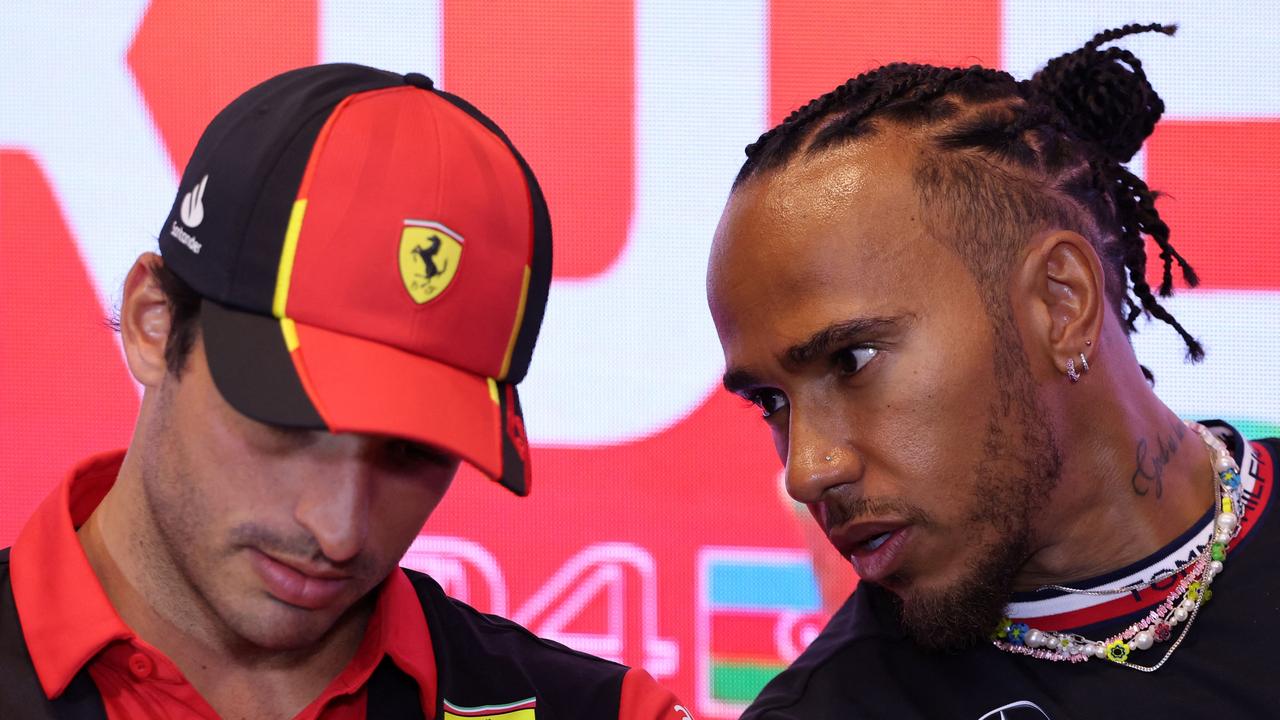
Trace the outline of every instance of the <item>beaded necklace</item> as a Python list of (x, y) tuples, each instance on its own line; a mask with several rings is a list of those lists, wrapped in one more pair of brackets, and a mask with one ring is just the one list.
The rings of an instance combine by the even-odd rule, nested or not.
[[(993, 644), (1001, 650), (1047, 660), (1077, 663), (1095, 659), (1105, 659), (1122, 666), (1144, 672), (1153, 672), (1163, 665), (1182, 642), (1201, 608), (1212, 596), (1210, 585), (1223, 570), (1228, 545), (1239, 532), (1244, 508), (1239, 468), (1223, 442), (1200, 424), (1186, 420), (1186, 425), (1200, 436), (1210, 450), (1215, 479), (1215, 517), (1212, 538), (1195, 558), (1186, 565), (1158, 575), (1148, 580), (1119, 588), (1104, 590), (1079, 589), (1056, 585), (1041, 588), (1088, 595), (1117, 595), (1147, 588), (1155, 583), (1182, 573), (1186, 573), (1165, 601), (1149, 612), (1144, 618), (1105, 640), (1095, 641), (1076, 634), (1044, 631), (1004, 618), (992, 637)], [(1170, 640), (1177, 625), (1183, 626), (1159, 661), (1151, 666), (1139, 665), (1129, 660), (1131, 653), (1149, 650)]]

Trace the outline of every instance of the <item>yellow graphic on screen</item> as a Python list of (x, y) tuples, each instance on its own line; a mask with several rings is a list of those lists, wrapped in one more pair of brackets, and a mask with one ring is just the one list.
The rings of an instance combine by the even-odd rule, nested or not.
[(399, 269), (405, 288), (416, 303), (423, 304), (436, 298), (451, 284), (457, 273), (463, 249), (462, 238), (440, 223), (421, 220), (406, 220), (402, 233), (399, 248)]

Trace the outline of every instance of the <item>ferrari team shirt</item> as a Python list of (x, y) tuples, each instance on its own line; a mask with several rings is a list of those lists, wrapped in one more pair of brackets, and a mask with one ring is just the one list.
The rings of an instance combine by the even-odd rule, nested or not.
[[(136, 635), (117, 614), (86, 558), (76, 533), (112, 486), (125, 456), (122, 450), (86, 459), (36, 510), (11, 548), (10, 569), (13, 595), (26, 645), (41, 687), (48, 698), (57, 698), (86, 666), (111, 720), (172, 719), (216, 719), (218, 715), (165, 655)], [(432, 718), (437, 704), (437, 667), (424, 609), (409, 578), (397, 570), (382, 584), (364, 637), (353, 659), (312, 703), (295, 716), (297, 720), (361, 720), (366, 717), (368, 680), (385, 657), (417, 683), (421, 705)], [(623, 679), (619, 707), (619, 720), (685, 720), (689, 717), (673, 697), (642, 670), (629, 669)]]

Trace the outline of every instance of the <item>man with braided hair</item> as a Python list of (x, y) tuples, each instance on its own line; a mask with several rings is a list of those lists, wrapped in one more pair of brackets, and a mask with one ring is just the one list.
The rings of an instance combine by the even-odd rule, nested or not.
[(1156, 316), (1181, 335), (1193, 360), (1204, 356), (1200, 344), (1163, 308), (1146, 279), (1146, 237), (1158, 245), (1164, 274), (1157, 292), (1169, 295), (1175, 263), (1192, 286), (1196, 275), (1174, 248), (1147, 185), (1125, 167), (1164, 111), (1136, 56), (1109, 43), (1136, 32), (1174, 33), (1174, 27), (1148, 24), (1105, 32), (1022, 82), (994, 69), (893, 64), (865, 73), (798, 110), (751, 145), (717, 231), (708, 276), (709, 303), (726, 357), (725, 387), (759, 406), (785, 466), (787, 492), (808, 507), (833, 544), (854, 565), (862, 583), (806, 652), (766, 688), (743, 718), (769, 720), (870, 717), (1093, 718), (1121, 712), (1150, 718), (1210, 706), (1232, 717), (1273, 716), (1280, 696), (1264, 658), (1274, 644), (1280, 584), (1268, 565), (1280, 548), (1280, 529), (1264, 523), (1278, 441), (1249, 442), (1226, 424), (1182, 422), (1154, 393), (1128, 339), (1140, 314)]

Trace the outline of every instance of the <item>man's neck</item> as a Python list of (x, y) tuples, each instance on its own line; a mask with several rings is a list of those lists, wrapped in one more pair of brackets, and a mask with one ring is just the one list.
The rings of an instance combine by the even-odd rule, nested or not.
[(313, 701), (352, 659), (362, 640), (372, 612), (372, 603), (361, 603), (351, 609), (315, 646), (299, 651), (273, 651), (252, 646), (230, 632), (209, 605), (174, 569), (157, 573), (156, 568), (166, 566), (162, 559), (140, 557), (160, 542), (139, 515), (138, 476), (126, 477), (130, 464), (128, 458), (116, 484), (77, 533), (90, 564), (118, 615), (138, 636), (170, 658), (196, 690), (222, 717), (291, 718)]
[(1208, 450), (1200, 438), (1157, 398), (1140, 376), (1135, 386), (1133, 377), (1106, 377), (1099, 373), (1092, 388), (1082, 383), (1067, 415), (1072, 419), (1060, 429), (1064, 460), (1061, 481), (1033, 522), (1033, 552), (1015, 582), (1016, 590), (1031, 590), (1048, 584), (1068, 584), (1100, 575), (1141, 560), (1177, 538), (1207, 513), (1215, 498), (1215, 488)]

